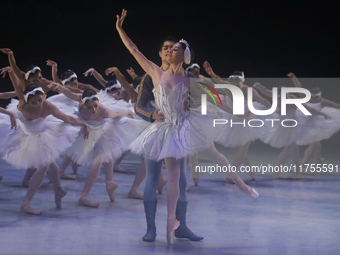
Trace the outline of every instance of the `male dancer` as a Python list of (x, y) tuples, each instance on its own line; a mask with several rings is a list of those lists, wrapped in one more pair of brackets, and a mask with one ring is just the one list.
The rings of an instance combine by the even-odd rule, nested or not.
[[(162, 161), (156, 162), (145, 157), (146, 171), (146, 180), (143, 201), (145, 210), (147, 225), (147, 233), (143, 236), (143, 240), (147, 242), (153, 242), (156, 237), (155, 214), (156, 213), (157, 203), (156, 190), (162, 165)], [(152, 91), (154, 87), (151, 77), (147, 74), (145, 74), (142, 79), (135, 107), (135, 113), (145, 120), (150, 122), (159, 121), (164, 121), (164, 116), (160, 111), (149, 103), (155, 99)], [(192, 241), (199, 241), (204, 238), (195, 234), (186, 226), (186, 213), (187, 209), (186, 188), (187, 185), (185, 172), (186, 166), (186, 161), (183, 157), (181, 161), (180, 178), (179, 180), (180, 194), (177, 204), (176, 213), (176, 217), (180, 222), (180, 226), (175, 231), (175, 237), (180, 238), (186, 238)], [(166, 70), (169, 65), (166, 61), (167, 51), (178, 41), (171, 37), (168, 37), (163, 40), (160, 46), (159, 55), (162, 61), (161, 69)]]

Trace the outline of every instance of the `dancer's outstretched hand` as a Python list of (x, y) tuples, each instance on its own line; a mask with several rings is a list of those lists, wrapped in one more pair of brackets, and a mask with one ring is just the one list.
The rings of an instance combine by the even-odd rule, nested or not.
[(135, 113), (129, 110), (127, 110), (127, 114), (124, 116), (127, 116), (133, 119), (135, 119), (133, 118), (137, 115)]
[(0, 51), (4, 52), (3, 53), (7, 55), (12, 54), (13, 54), (13, 50), (12, 52), (9, 48), (1, 48)]
[(83, 137), (84, 139), (88, 139), (89, 135), (89, 129), (88, 125), (85, 125), (84, 128), (83, 133)]
[(11, 125), (11, 129), (13, 129), (13, 127), (16, 131), (17, 125), (16, 118), (14, 114), (13, 113), (9, 115), (10, 117)]
[(159, 122), (163, 122), (165, 121), (165, 117), (163, 113), (159, 111), (161, 110), (160, 109), (156, 109), (154, 113), (152, 114), (152, 118), (157, 121)]
[(117, 30), (121, 29), (125, 18), (127, 14), (127, 10), (123, 9), (121, 15), (122, 16), (117, 15), (116, 28)]
[(111, 67), (107, 69), (106, 68), (105, 73), (106, 75), (110, 75), (111, 73), (112, 76), (116, 74), (119, 70), (117, 67)]
[(297, 76), (293, 73), (291, 72), (287, 74), (287, 77), (291, 78), (295, 78)]
[(265, 88), (262, 84), (258, 83), (254, 83), (252, 87), (255, 89)]
[(128, 73), (132, 78), (136, 76), (137, 76), (133, 68), (131, 67), (125, 71), (129, 72)]
[(58, 90), (59, 86), (61, 86), (61, 84), (55, 82), (51, 82), (51, 83), (47, 85), (48, 88), (52, 90)]
[(91, 68), (89, 69), (85, 72), (83, 74), (86, 78), (88, 75), (92, 76), (93, 74), (94, 68)]
[(208, 61), (205, 61), (203, 64), (203, 66), (207, 74), (211, 76), (211, 75), (215, 74), (214, 73), (210, 64)]
[(51, 60), (47, 60), (46, 63), (48, 66), (57, 66), (57, 63)]
[(2, 78), (5, 78), (6, 74), (13, 71), (13, 69), (9, 66), (5, 67), (0, 69), (0, 75), (2, 75)]

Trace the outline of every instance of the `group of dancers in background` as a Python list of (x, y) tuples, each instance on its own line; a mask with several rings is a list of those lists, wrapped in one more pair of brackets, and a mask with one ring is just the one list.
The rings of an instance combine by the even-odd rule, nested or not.
[[(132, 68), (127, 70), (134, 81), (130, 84), (117, 67), (108, 68), (104, 74), (116, 76), (108, 81), (92, 67), (84, 73), (85, 77), (92, 75), (104, 87), (100, 90), (88, 84), (80, 83), (77, 74), (69, 70), (58, 76), (57, 63), (48, 59), (47, 64), (52, 70), (52, 81), (43, 77), (41, 69), (37, 66), (31, 66), (24, 72), (18, 68), (13, 52), (5, 47), (0, 50), (8, 56), (10, 66), (0, 69), (4, 78), (7, 73), (15, 90), (11, 92), (0, 93), (1, 100), (16, 97), (6, 108), (0, 108), (0, 152), (4, 160), (18, 169), (27, 169), (21, 185), (28, 187), (20, 212), (31, 214), (41, 214), (40, 210), (31, 207), (30, 203), (43, 181), (46, 174), (53, 184), (56, 206), (60, 208), (62, 199), (68, 192), (61, 187), (60, 178), (74, 180), (75, 176), (64, 172), (71, 163), (74, 174), (80, 165), (89, 168), (82, 193), (77, 205), (97, 208), (99, 203), (88, 198), (102, 166), (105, 172), (106, 190), (110, 200), (115, 201), (115, 191), (119, 185), (113, 179), (113, 168), (119, 168), (119, 164), (128, 151), (141, 156), (142, 163), (137, 170), (135, 179), (128, 194), (130, 198), (143, 199), (147, 225), (147, 233), (142, 237), (144, 241), (155, 242), (156, 234), (155, 216), (157, 207), (157, 189), (160, 194), (167, 182), (167, 243), (172, 244), (175, 237), (188, 239), (192, 241), (199, 241), (204, 238), (192, 232), (186, 225), (187, 197), (186, 169), (189, 161), (193, 170), (197, 164), (198, 153), (202, 153), (215, 163), (224, 166), (231, 165), (225, 156), (214, 147), (216, 142), (227, 148), (238, 148), (232, 166), (250, 165), (247, 153), (251, 142), (258, 139), (276, 148), (283, 148), (277, 161), (278, 165), (283, 164), (291, 154), (295, 164), (299, 164), (298, 145), (309, 145), (304, 155), (303, 164), (314, 155), (317, 162), (322, 162), (320, 141), (329, 138), (340, 129), (340, 104), (322, 98), (320, 88), (311, 88), (312, 99), (304, 105), (314, 115), (310, 116), (299, 116), (299, 112), (295, 106), (288, 106), (287, 115), (291, 119), (299, 119), (299, 125), (293, 129), (280, 126), (256, 128), (225, 125), (218, 127), (218, 132), (213, 132), (213, 118), (233, 119), (238, 122), (252, 118), (269, 118), (248, 113), (242, 116), (232, 115), (232, 94), (227, 90), (220, 89), (218, 92), (224, 95), (225, 104), (215, 105), (212, 98), (208, 99), (208, 115), (201, 115), (200, 104), (195, 103), (201, 96), (208, 85), (227, 83), (238, 86), (247, 97), (244, 73), (234, 73), (227, 82), (216, 75), (207, 61), (202, 65), (211, 78), (206, 78), (200, 74), (200, 66), (192, 63), (192, 50), (186, 41), (168, 37), (161, 42), (159, 53), (162, 63), (160, 67), (145, 57), (126, 34), (122, 27), (127, 11), (123, 10), (121, 16), (117, 15), (116, 28), (123, 43), (146, 73), (143, 77), (136, 76)], [(265, 98), (272, 95), (271, 90), (256, 82), (253, 86), (253, 97), (258, 107), (264, 109), (271, 107), (271, 103)], [(257, 191), (247, 185), (236, 173), (230, 172), (227, 177), (242, 193), (256, 200), (259, 195)], [(287, 74), (293, 81), (295, 86), (302, 87), (294, 73)], [(138, 188), (146, 177), (144, 194), (139, 193)], [(167, 170), (167, 179), (164, 178), (161, 171), (163, 161)], [(194, 182), (198, 186), (200, 174), (193, 172)], [(56, 161), (62, 154), (64, 157), (61, 166), (56, 165)], [(45, 98), (49, 90), (59, 93)], [(190, 80), (196, 80), (195, 86), (190, 86)], [(292, 98), (296, 95), (286, 95)], [(282, 118), (279, 114), (275, 118)]]

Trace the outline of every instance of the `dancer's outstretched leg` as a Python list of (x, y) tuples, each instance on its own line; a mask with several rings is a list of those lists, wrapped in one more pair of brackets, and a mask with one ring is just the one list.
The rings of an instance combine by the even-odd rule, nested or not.
[(174, 238), (174, 234), (175, 230), (179, 227), (180, 223), (179, 222), (176, 218), (176, 211), (177, 203), (179, 196), (179, 187), (180, 169), (180, 165), (181, 161), (179, 159), (171, 158), (165, 158), (165, 161), (168, 173), (168, 177), (167, 200), (167, 207), (168, 211), (167, 222), (167, 233), (166, 235), (168, 244), (173, 244)]
[(182, 158), (180, 168), (179, 190), (179, 198), (177, 203), (176, 212), (176, 219), (180, 221), (180, 225), (175, 231), (175, 237), (178, 238), (186, 238), (192, 241), (199, 241), (203, 239), (203, 237), (199, 236), (194, 233), (187, 227), (186, 223), (187, 203), (188, 205), (186, 194), (187, 194), (186, 187), (187, 187), (186, 172), (187, 167), (186, 166), (186, 159)]
[(28, 188), (29, 186), (30, 181), (32, 177), (35, 173), (38, 170), (35, 168), (28, 168), (26, 171), (25, 175), (22, 181), (22, 186), (23, 186)]
[(104, 172), (105, 170), (106, 188), (107, 192), (109, 197), (111, 201), (115, 201), (115, 196), (114, 192), (116, 188), (117, 190), (118, 184), (115, 182), (113, 182), (113, 170), (112, 172), (113, 164), (113, 160), (111, 160), (107, 163), (103, 164)]
[(126, 152), (125, 152), (117, 159), (116, 160), (114, 163), (113, 171), (123, 173), (127, 172), (126, 171), (126, 170), (119, 166), (119, 165), (128, 152), (127, 150)]
[(62, 163), (60, 167), (59, 166), (59, 170), (60, 178), (62, 179), (71, 180), (75, 180), (75, 176), (73, 175), (66, 174), (65, 171), (68, 166), (72, 161), (70, 157), (66, 155), (65, 155)]
[(90, 201), (87, 197), (91, 190), (99, 174), (101, 165), (101, 159), (102, 158), (98, 157), (94, 160), (94, 162), (87, 175), (85, 184), (80, 198), (78, 202), (78, 205), (83, 206), (93, 207), (95, 208), (99, 206), (99, 204), (98, 202)]
[[(256, 190), (250, 187), (244, 183), (242, 179), (236, 174), (238, 173), (230, 172), (228, 174), (228, 178), (231, 178), (233, 182), (234, 182), (237, 189), (238, 189), (247, 195), (254, 199), (257, 199), (259, 195)], [(228, 166), (230, 165), (228, 161), (215, 147), (214, 143), (212, 142), (210, 147), (209, 148), (209, 149), (204, 152), (214, 163), (216, 163), (221, 166)]]
[(144, 192), (143, 201), (145, 211), (147, 226), (147, 232), (143, 237), (143, 241), (150, 242), (155, 241), (156, 236), (156, 232), (155, 217), (157, 205), (157, 200), (156, 191), (157, 185), (161, 171), (162, 161), (158, 161), (158, 162), (145, 158), (146, 174), (146, 180)]
[(48, 170), (48, 175), (53, 184), (53, 186), (55, 194), (55, 201), (57, 208), (60, 208), (61, 204), (61, 199), (67, 194), (66, 190), (62, 189), (60, 182), (59, 171), (59, 169), (56, 163), (54, 162), (50, 164)]
[(20, 209), (20, 212), (22, 212), (30, 214), (37, 214), (35, 215), (41, 214), (41, 211), (30, 207), (30, 203), (39, 188), (43, 181), (48, 168), (48, 166), (43, 166), (45, 167), (38, 168), (34, 175), (32, 176), (29, 187), (28, 189), (22, 205)]
[(146, 171), (145, 162), (144, 158), (142, 156), (142, 162), (140, 166), (138, 167), (134, 181), (132, 186), (128, 194), (129, 199), (130, 198), (139, 199), (143, 199), (143, 194), (139, 193), (138, 190), (139, 187), (144, 179), (146, 175)]

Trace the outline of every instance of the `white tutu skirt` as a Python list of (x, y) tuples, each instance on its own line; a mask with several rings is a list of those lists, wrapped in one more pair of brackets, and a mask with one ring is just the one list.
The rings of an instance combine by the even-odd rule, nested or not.
[(4, 147), (6, 143), (10, 133), (12, 132), (11, 127), (11, 123), (10, 118), (8, 115), (4, 114), (0, 114), (0, 151), (0, 155), (1, 155), (4, 149)]
[[(242, 146), (249, 142), (254, 141), (261, 138), (267, 133), (270, 128), (270, 122), (266, 121), (266, 119), (276, 118), (276, 114), (272, 114), (268, 116), (264, 115), (265, 116), (251, 114), (250, 117), (242, 117), (235, 115), (233, 115), (208, 102), (207, 107), (207, 115), (228, 122), (225, 124), (216, 124), (215, 127), (210, 128), (210, 132), (214, 133), (213, 141), (222, 145), (227, 148), (232, 148)], [(253, 102), (255, 109), (262, 110), (266, 107), (257, 102)], [(232, 102), (228, 104), (232, 107)], [(253, 119), (255, 121), (248, 122)], [(248, 109), (245, 107), (245, 111)]]
[(131, 143), (139, 134), (142, 130), (149, 126), (149, 123), (143, 120), (133, 119), (126, 117), (114, 119), (106, 119), (102, 122), (92, 121), (86, 121), (90, 128), (89, 138), (85, 140), (81, 135), (77, 138), (72, 147), (67, 150), (66, 155), (70, 157), (75, 162), (84, 166), (90, 166), (94, 163), (95, 159), (99, 162), (104, 163), (108, 163), (109, 161), (117, 159), (123, 153), (128, 150)]
[(15, 115), (16, 117), (17, 115), (17, 106), (19, 102), (19, 100), (15, 99), (12, 98), (10, 103), (6, 106), (6, 109), (14, 113)]
[(61, 111), (65, 114), (74, 117), (76, 117), (77, 109), (78, 111), (79, 102), (73, 100), (67, 97), (63, 94), (57, 94), (59, 95), (54, 95), (46, 99), (48, 101), (54, 105)]
[(303, 122), (303, 128), (302, 126), (303, 131), (300, 137), (298, 138), (297, 143), (299, 145), (307, 145), (327, 139), (328, 139), (340, 130), (340, 110), (332, 108), (326, 107), (320, 110), (325, 113), (331, 117), (330, 119), (325, 119), (324, 116), (319, 115), (315, 115), (309, 116), (301, 115), (300, 118)]
[(63, 152), (72, 145), (79, 133), (80, 127), (69, 125), (51, 115), (46, 118), (39, 118), (31, 121), (27, 121), (20, 111), (17, 111), (17, 129), (9, 134), (8, 139), (4, 145), (3, 158), (6, 162), (20, 169), (37, 168), (48, 165), (56, 160), (59, 156)]
[(206, 120), (206, 118), (200, 118), (196, 112), (188, 113), (187, 116), (182, 123), (174, 123), (165, 121), (160, 123), (156, 121), (143, 131), (138, 137), (130, 146), (130, 151), (138, 155), (142, 155), (147, 158), (156, 161), (158, 161), (168, 157), (179, 159), (187, 156), (197, 151), (203, 151), (210, 147), (212, 140), (203, 130), (207, 130), (209, 124), (201, 120)]
[[(275, 121), (274, 127), (270, 129), (265, 133), (261, 139), (261, 141), (268, 144), (273, 147), (277, 148), (281, 148), (296, 142), (303, 134), (304, 119), (299, 118), (299, 110), (295, 109), (288, 109), (286, 116), (281, 116), (283, 115), (278, 116), (279, 121)], [(285, 126), (281, 125), (282, 120), (287, 120), (284, 123)], [(293, 126), (297, 123), (296, 127), (286, 127), (289, 126)], [(292, 121), (288, 121), (287, 119), (292, 119)]]

